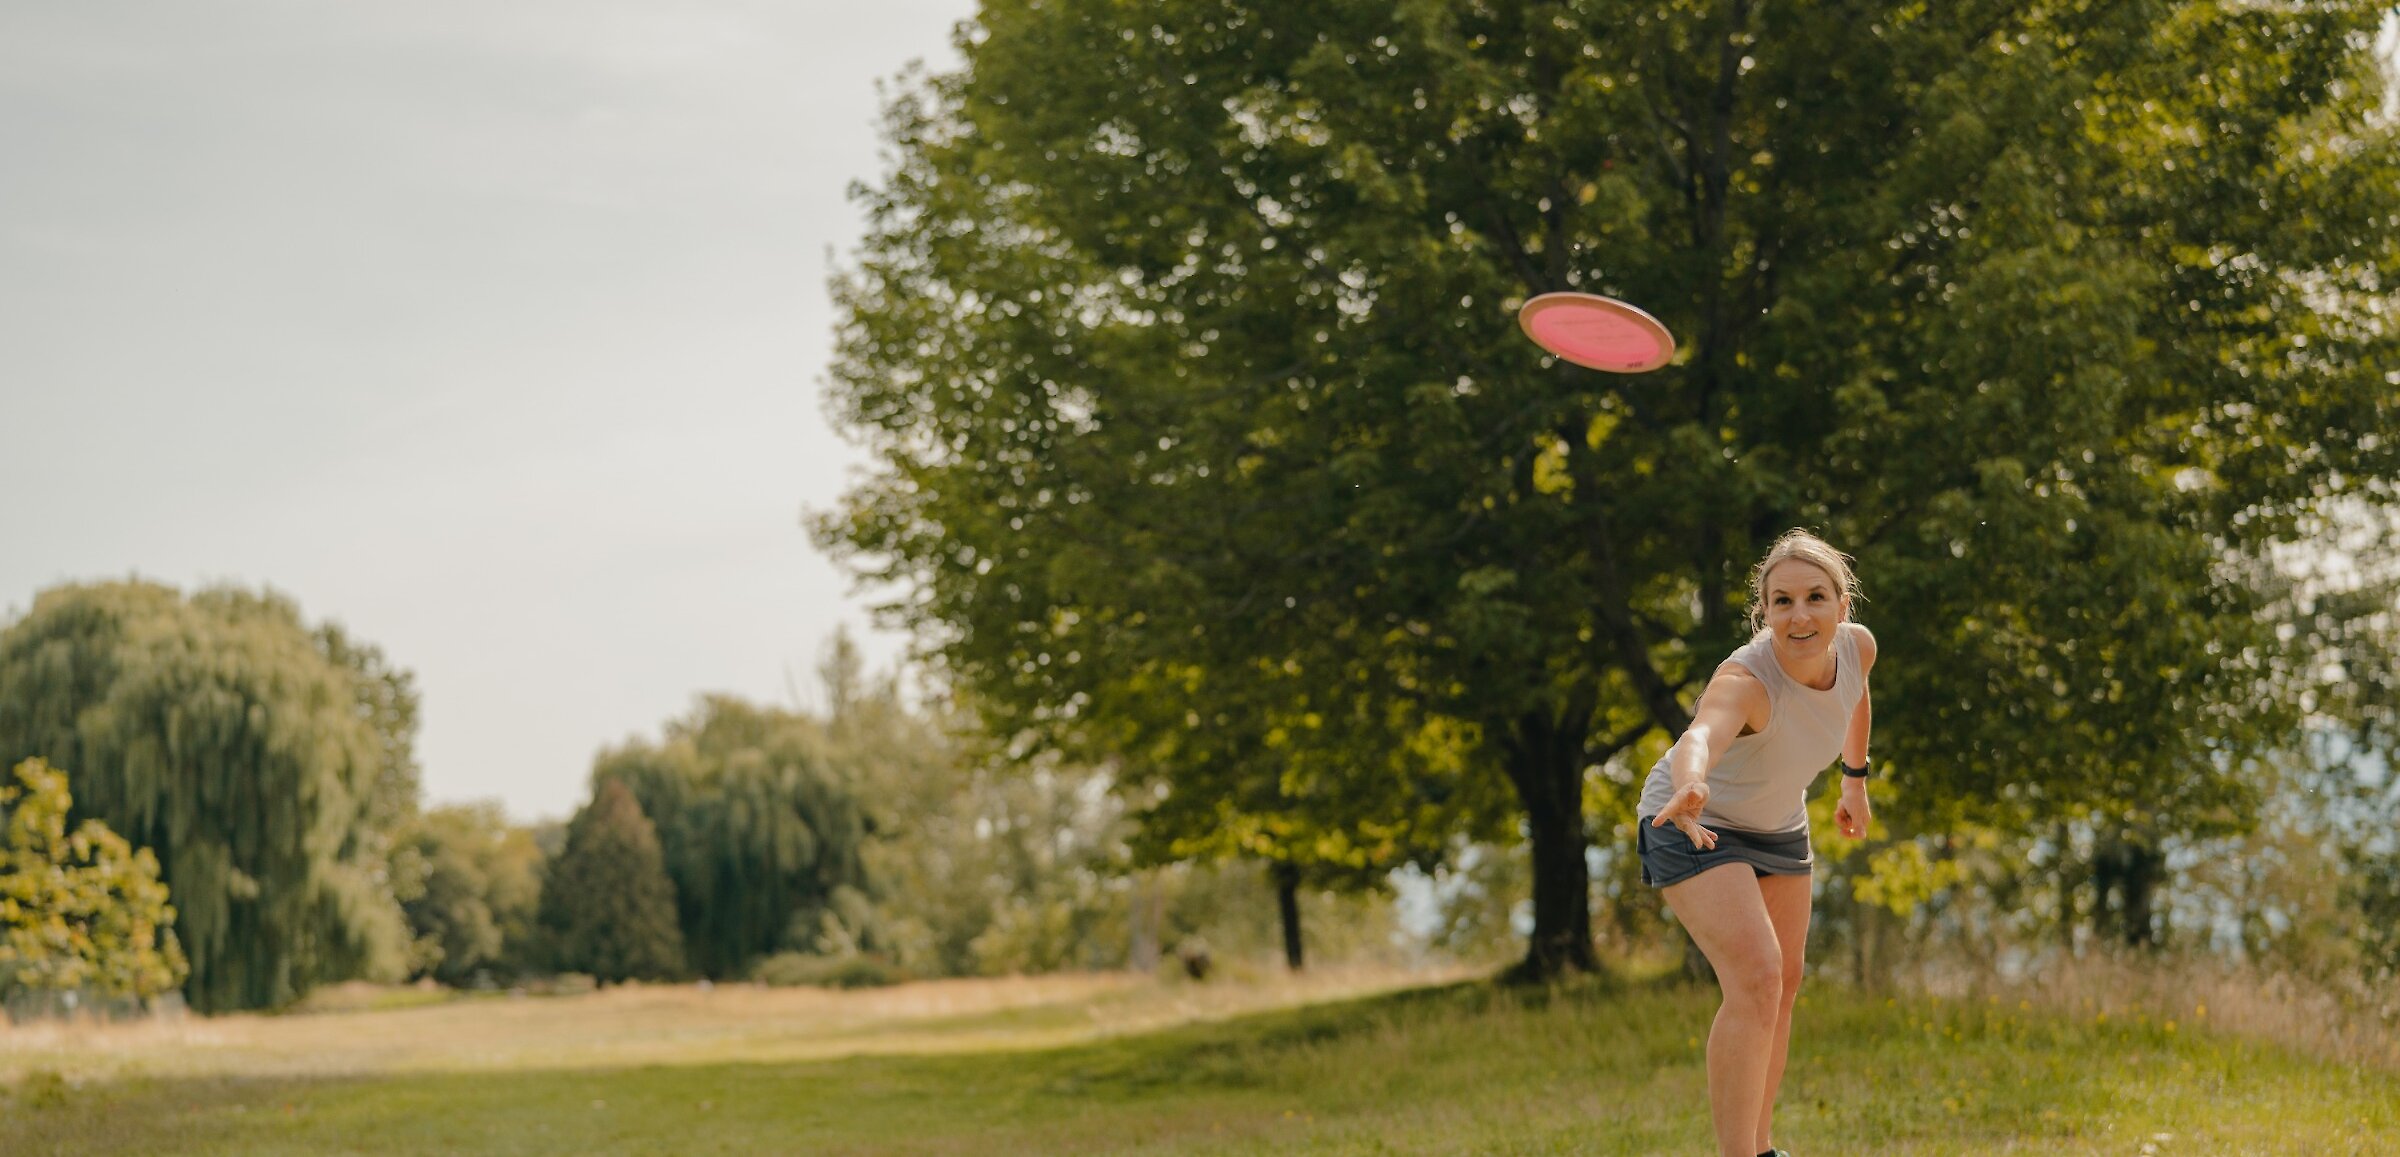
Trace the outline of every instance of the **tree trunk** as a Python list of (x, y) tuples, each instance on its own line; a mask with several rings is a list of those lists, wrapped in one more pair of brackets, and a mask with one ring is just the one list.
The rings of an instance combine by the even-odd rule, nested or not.
[(2165, 855), (2137, 834), (2123, 831), (2108, 838), (2094, 854), (2093, 879), (2100, 910), (2095, 914), (2109, 922), (2109, 931), (2127, 947), (2142, 949), (2155, 948), (2158, 940), (2154, 923), (2155, 897), (2165, 869)]
[[(1588, 868), (1579, 789), (1567, 799), (1558, 798), (1571, 790), (1554, 786), (1541, 801), (1528, 800), (1528, 831), (1532, 861), (1533, 927), (1521, 975), (1525, 980), (1543, 980), (1570, 971), (1590, 972), (1598, 968), (1591, 935)], [(1580, 781), (1572, 765), (1552, 772), (1550, 778)]]
[(1592, 938), (1586, 834), (1583, 827), (1581, 757), (1583, 721), (1579, 719), (1563, 727), (1547, 718), (1529, 717), (1519, 722), (1507, 755), (1509, 776), (1525, 809), (1532, 873), (1533, 926), (1525, 959), (1512, 971), (1511, 979), (1528, 982), (1545, 981), (1567, 973), (1597, 971), (1598, 964)]
[(1278, 897), (1286, 959), (1289, 970), (1296, 973), (1304, 968), (1302, 929), (1298, 898), (1300, 872), (1296, 866), (1288, 862), (1276, 862), (1271, 870)]
[(1145, 973), (1155, 970), (1160, 959), (1159, 929), (1161, 897), (1157, 895), (1148, 871), (1135, 875), (1129, 911), (1130, 939), (1128, 954), (1128, 969)]
[(2081, 881), (2069, 855), (2071, 847), (2071, 833), (2065, 824), (2057, 826), (2055, 839), (2058, 849), (2057, 877), (2059, 897), (2059, 910), (2058, 923), (2062, 950), (2069, 958), (2075, 955), (2078, 914), (2076, 897)]

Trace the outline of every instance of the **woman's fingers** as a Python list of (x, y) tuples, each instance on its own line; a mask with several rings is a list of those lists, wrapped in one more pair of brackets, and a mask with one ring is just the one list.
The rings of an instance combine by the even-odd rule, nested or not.
[(1698, 849), (1707, 850), (1713, 848), (1717, 840), (1715, 833), (1701, 825), (1693, 818), (1678, 816), (1675, 821), (1677, 826), (1684, 836)]
[(1652, 820), (1652, 827), (1662, 827), (1671, 822), (1696, 847), (1704, 850), (1715, 846), (1716, 834), (1697, 823), (1707, 797), (1706, 787), (1686, 787), (1675, 792), (1666, 805)]

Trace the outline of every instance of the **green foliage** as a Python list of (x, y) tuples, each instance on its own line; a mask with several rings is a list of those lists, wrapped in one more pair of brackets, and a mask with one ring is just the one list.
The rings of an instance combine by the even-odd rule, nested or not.
[[(877, 796), (891, 820), (868, 851), (883, 893), (878, 923), (894, 956), (919, 975), (991, 975), (1122, 968), (1146, 971), (1186, 939), (1206, 940), (1222, 961), (1264, 957), (1280, 944), (1275, 894), (1256, 862), (1143, 865), (1133, 847), (1138, 834), (1109, 771), (1075, 765), (1052, 752), (1014, 761), (964, 736), (956, 740), (960, 758), (937, 779), (917, 781), (918, 792)], [(1319, 960), (1359, 959), (1388, 953), (1393, 929), (1390, 904), (1381, 894), (1331, 893), (1312, 882), (1302, 894), (1310, 916), (1311, 953)]]
[[(824, 727), (833, 759), (856, 773), (860, 796), (875, 822), (861, 857), (876, 887), (872, 918), (876, 953), (916, 976), (957, 976), (1120, 968), (1147, 969), (1185, 937), (1203, 937), (1234, 956), (1266, 951), (1275, 941), (1275, 901), (1254, 864), (1225, 868), (1179, 864), (1145, 867), (1133, 845), (1139, 834), (1129, 816), (1117, 764), (1080, 764), (1053, 748), (1025, 751), (992, 740), (962, 705), (937, 699), (922, 709), (909, 707), (891, 678), (871, 679), (858, 669), (855, 651), (837, 638), (822, 672), (833, 710)], [(1389, 943), (1389, 905), (1312, 892), (1307, 897), (1319, 956), (1338, 959), (1368, 955)]]
[(1427, 884), (1434, 904), (1433, 923), (1426, 938), (1427, 947), (1449, 958), (1476, 964), (1494, 963), (1522, 950), (1522, 934), (1513, 924), (1519, 909), (1529, 898), (1528, 868), (1523, 858), (1498, 847), (1478, 846), (1457, 856), (1454, 863), (1428, 874)]
[[(2357, 938), (2368, 981), (2388, 993), (2400, 986), (2400, 851), (2387, 847), (2376, 850), (2361, 847), (2352, 851), (2350, 869), (2343, 883), (2343, 899), (2357, 910)], [(2400, 1019), (2400, 1011), (2386, 1006), (2385, 1016)]]
[(57, 587), (38, 596), (28, 614), (0, 633), (0, 760), (41, 756), (76, 771), (77, 814), (102, 820), (134, 845), (154, 850), (179, 905), (178, 932), (191, 966), (184, 995), (203, 1012), (283, 1005), (322, 981), (399, 975), (406, 955), (406, 925), (385, 881), (388, 829), (415, 788), (408, 752), (415, 707), (406, 676), (332, 628), (309, 629), (290, 599), (223, 587), (185, 597), (163, 585), (130, 581)]
[(418, 729), (419, 696), (413, 673), (393, 665), (379, 648), (350, 636), (338, 623), (320, 624), (313, 632), (318, 648), (328, 661), (350, 673), (359, 716), (369, 723), (375, 748), (376, 771), (366, 794), (364, 819), (360, 837), (370, 855), (384, 855), (418, 809), (421, 773), (414, 750)]
[(861, 771), (860, 791), (875, 817), (875, 834), (861, 854), (877, 885), (878, 942), (901, 966), (918, 975), (970, 975), (1118, 967), (1159, 947), (1154, 931), (1136, 946), (1131, 911), (1144, 882), (1129, 858), (1123, 801), (1111, 794), (1109, 773), (1045, 752), (1014, 757), (978, 735), (962, 711), (915, 714), (887, 681), (836, 716), (831, 727), (844, 760)]
[[(861, 799), (874, 820), (874, 836), (861, 851), (863, 865), (876, 884), (878, 940), (886, 951), (912, 974), (944, 976), (974, 975), (981, 971), (976, 946), (1002, 904), (1047, 892), (1037, 882), (1080, 866), (1098, 838), (1083, 824), (1052, 825), (1060, 815), (1053, 793), (1037, 788), (1034, 769), (1018, 765), (1028, 774), (1012, 776), (1008, 763), (982, 758), (976, 742), (955, 714), (911, 712), (890, 680), (865, 688), (853, 658), (828, 664), (828, 687), (855, 687), (859, 694), (837, 696), (829, 730), (844, 763), (859, 770)], [(1039, 863), (1046, 850), (1065, 862)]]
[[(2400, 142), (2376, 110), (2389, 81), (2368, 48), (2385, 8), (2356, 0), (2291, 9), (2222, 2), (1917, 5), (1348, 4), (1265, 7), (997, 0), (961, 40), (964, 68), (907, 84), (887, 111), (894, 169), (862, 194), (870, 231), (848, 276), (832, 406), (882, 462), (819, 534), (904, 597), (890, 606), (1008, 731), (1111, 729), (1114, 749), (1141, 754), (1226, 725), (1255, 736), (1305, 713), (1396, 700), (1475, 739), (1466, 764), (1514, 789), (1533, 848), (1536, 963), (1572, 964), (1583, 924), (1584, 777), (1651, 731), (1681, 729), (1690, 695), (1741, 635), (1742, 574), (1773, 533), (1810, 524), (1859, 555), (1879, 635), (1878, 715), (1909, 831), (2095, 825), (2127, 881), (2142, 879), (2174, 838), (2240, 830), (2255, 798), (2248, 773), (2337, 682), (2324, 663), (2374, 601), (2286, 602), (2278, 568), (2344, 503), (2388, 509), (2400, 467), (2391, 286), (2400, 285)], [(1683, 338), (1684, 357), (1660, 373), (1617, 378), (1546, 363), (1515, 329), (1514, 308), (1534, 292), (1600, 290), (1642, 302)], [(1402, 729), (1383, 729), (1326, 810), (1351, 819), (1426, 788), (1392, 776)], [(1154, 769), (1207, 807), (1220, 780), (1206, 760)], [(1303, 671), (1274, 704), (1243, 692), (1246, 670)], [(2136, 936), (2148, 901), (2120, 887), (2117, 920)], [(1286, 768), (1262, 757), (1239, 780), (1263, 786)], [(1239, 815), (1285, 815), (1240, 791)], [(1178, 684), (1197, 673), (1220, 714)]]
[(480, 973), (504, 977), (524, 975), (541, 967), (537, 919), (544, 858), (531, 829), (510, 826), (497, 802), (435, 807), (414, 818), (403, 833), (392, 865), (395, 884), (415, 938), (415, 971), (454, 986), (470, 983)]
[(692, 968), (705, 977), (738, 979), (757, 957), (783, 948), (824, 951), (875, 946), (873, 929), (864, 924), (871, 890), (862, 857), (869, 825), (850, 772), (832, 758), (821, 724), (805, 715), (707, 695), (691, 716), (668, 723), (662, 743), (635, 740), (601, 753), (594, 767), (594, 784), (622, 783), (655, 823)]
[(68, 818), (73, 802), (66, 775), (35, 758), (14, 767), (15, 785), (0, 785), (0, 812), (6, 815), (6, 845), (0, 848), (0, 995), (27, 989), (86, 992), (105, 998), (150, 999), (177, 987), (189, 969), (172, 927), (176, 918), (155, 857), (148, 847), (136, 850), (99, 820), (85, 819), (69, 835)]
[(2375, 995), (2375, 1010), (2387, 1023), (2400, 1024), (2400, 774), (2388, 757), (2371, 755), (2357, 746), (2336, 741), (2327, 743), (2321, 776), (2308, 786), (2328, 789), (2312, 792), (2309, 798), (2335, 814), (2317, 829), (2337, 836), (2318, 845), (2320, 857), (2329, 841), (2339, 859), (2313, 881), (2320, 896), (2325, 875), (2339, 875), (2338, 912), (2332, 921), (2355, 956), (2353, 971), (2367, 992)]
[(565, 848), (551, 866), (540, 899), (540, 921), (553, 938), (554, 962), (560, 969), (586, 973), (602, 983), (671, 979), (686, 973), (684, 942), (676, 920), (676, 894), (666, 872), (657, 833), (632, 794), (620, 781), (597, 780), (593, 798), (569, 823)]
[(1462, 837), (1492, 840), (1515, 834), (1498, 778), (1473, 774), (1473, 740), (1452, 720), (1421, 715), (1403, 701), (1323, 686), (1295, 662), (1279, 666), (1250, 662), (1225, 673), (1197, 667), (1177, 671), (1176, 679), (1139, 679), (1082, 732), (1117, 752), (1118, 786), (1135, 803), (1133, 849), (1138, 864), (1233, 858), (1274, 865), (1312, 886), (1371, 892), (1383, 890), (1390, 872), (1405, 866), (1432, 870), (1445, 862)]

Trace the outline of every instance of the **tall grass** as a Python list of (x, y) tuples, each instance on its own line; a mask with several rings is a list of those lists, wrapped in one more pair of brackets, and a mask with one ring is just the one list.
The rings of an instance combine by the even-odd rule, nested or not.
[(2272, 971), (2206, 957), (2095, 952), (2077, 956), (2061, 954), (2011, 977), (1983, 961), (1950, 958), (1924, 963), (1907, 974), (1913, 986), (1931, 995), (1970, 1001), (1995, 998), (2066, 1016), (2099, 1017), (2228, 1033), (2272, 1044), (2321, 1060), (2400, 1071), (2400, 1020), (2389, 1006), (2400, 994), (2386, 994), (2379, 1004), (2369, 994), (2287, 972)]

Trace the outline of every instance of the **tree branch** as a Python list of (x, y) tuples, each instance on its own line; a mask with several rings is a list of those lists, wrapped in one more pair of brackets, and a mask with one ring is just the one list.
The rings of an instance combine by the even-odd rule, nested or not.
[(1595, 743), (1587, 740), (1584, 752), (1586, 765), (1604, 763), (1633, 744), (1656, 726), (1655, 720), (1645, 718), (1618, 735), (1608, 737)]

